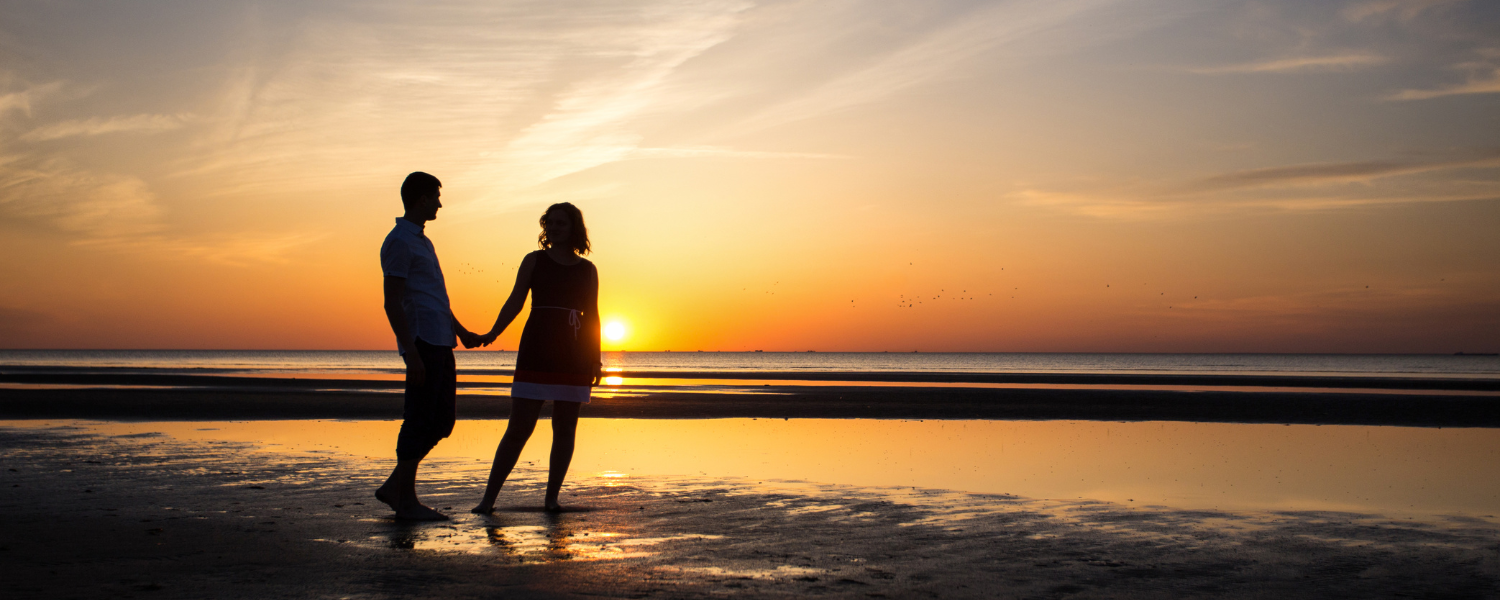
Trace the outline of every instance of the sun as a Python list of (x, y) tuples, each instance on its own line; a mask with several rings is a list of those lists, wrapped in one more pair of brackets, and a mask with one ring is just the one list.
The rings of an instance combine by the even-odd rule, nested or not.
[(604, 336), (611, 341), (621, 341), (626, 335), (626, 329), (624, 325), (616, 320), (605, 325), (603, 332)]

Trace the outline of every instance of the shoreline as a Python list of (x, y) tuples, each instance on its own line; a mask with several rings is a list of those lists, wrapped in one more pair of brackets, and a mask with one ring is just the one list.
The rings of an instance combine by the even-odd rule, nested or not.
[[(765, 386), (752, 393), (729, 391), (640, 391), (597, 397), (582, 411), (585, 418), (684, 419), (745, 418), (1150, 421), (1410, 426), (1415, 427), (1500, 427), (1500, 399), (1491, 396), (1215, 391), (936, 388), (908, 387), (815, 387)], [(0, 419), (25, 420), (60, 418), (141, 421), (348, 419), (400, 419), (403, 401), (399, 392), (353, 391), (310, 386), (289, 387), (272, 380), (261, 387), (227, 388), (76, 388), (66, 389), (0, 388)], [(507, 419), (511, 403), (501, 386), (459, 388), (459, 419)], [(368, 390), (373, 382), (354, 382)], [(478, 388), (492, 393), (475, 394)]]
[[(936, 384), (1002, 384), (1257, 387), (1478, 391), (1500, 393), (1500, 377), (1457, 376), (1369, 375), (1206, 374), (1102, 373), (1022, 373), (813, 371), (694, 371), (628, 370), (607, 372), (606, 376), (630, 379), (794, 381), (823, 382)], [(340, 379), (340, 374), (327, 372), (274, 372), (276, 375), (246, 376), (243, 369), (192, 369), (189, 374), (180, 369), (145, 369), (130, 367), (28, 367), (0, 366), (0, 383), (191, 386), (278, 387), (293, 386), (331, 388), (401, 388), (400, 371), (383, 372), (391, 379)], [(512, 377), (513, 369), (465, 369), (460, 372), (459, 387), (494, 387), (494, 382), (462, 381), (464, 377)]]
[[(583, 417), (659, 419), (758, 418), (1143, 421), (1373, 425), (1429, 427), (1500, 427), (1500, 379), (1441, 377), (1033, 373), (629, 371), (608, 373), (627, 383), (596, 388), (594, 401), (583, 410)], [(0, 366), (0, 419), (211, 420), (392, 419), (401, 417), (403, 383), (396, 375), (370, 378), (334, 373), (274, 373), (269, 376), (187, 373), (165, 369)], [(465, 370), (458, 385), (460, 419), (501, 419), (509, 417), (508, 370)], [(1076, 386), (1052, 388), (999, 388), (1005, 384)], [(1138, 389), (1151, 386), (1194, 386), (1198, 389)], [(689, 385), (651, 385), (664, 379)]]

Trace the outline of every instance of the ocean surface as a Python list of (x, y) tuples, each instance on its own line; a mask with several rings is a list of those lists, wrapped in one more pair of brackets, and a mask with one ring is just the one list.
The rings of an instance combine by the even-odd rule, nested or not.
[[(607, 370), (747, 373), (766, 372), (931, 373), (1202, 374), (1500, 378), (1500, 356), (1469, 355), (1234, 354), (975, 353), (723, 352), (606, 352), (604, 360)], [(75, 371), (103, 370), (172, 373), (276, 375), (355, 373), (397, 373), (403, 370), (399, 356), (393, 351), (87, 350), (0, 350), (0, 370), (43, 370), (59, 368)], [(480, 373), (513, 369), (516, 353), (496, 351), (462, 351), (455, 354), (461, 372)]]

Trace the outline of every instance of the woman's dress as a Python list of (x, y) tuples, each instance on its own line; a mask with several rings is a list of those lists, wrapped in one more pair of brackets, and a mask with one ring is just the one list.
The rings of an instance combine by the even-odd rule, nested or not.
[(554, 261), (544, 250), (535, 253), (530, 281), (531, 311), (522, 333), (511, 392), (513, 398), (589, 403), (592, 381), (600, 365), (600, 330), (597, 303), (598, 280), (596, 268), (590, 261), (582, 259), (573, 265), (564, 265)]

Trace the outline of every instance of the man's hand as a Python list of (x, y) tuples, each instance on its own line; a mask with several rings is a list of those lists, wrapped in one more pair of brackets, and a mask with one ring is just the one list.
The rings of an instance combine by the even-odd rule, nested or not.
[(480, 346), (485, 345), (482, 341), (482, 337), (469, 331), (460, 331), (458, 334), (458, 338), (466, 349), (471, 349)]
[(410, 349), (404, 356), (407, 368), (407, 381), (410, 385), (417, 386), (421, 386), (425, 381), (425, 366), (415, 349)]

